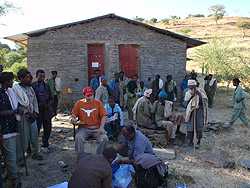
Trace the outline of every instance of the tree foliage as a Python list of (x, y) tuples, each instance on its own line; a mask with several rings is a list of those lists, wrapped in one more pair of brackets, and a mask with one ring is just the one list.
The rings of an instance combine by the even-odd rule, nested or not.
[(143, 22), (145, 19), (141, 17), (136, 16), (134, 19), (136, 21)]
[(15, 8), (13, 4), (7, 1), (1, 1), (0, 4), (0, 16), (4, 16), (5, 15), (11, 10)]
[(8, 48), (4, 45), (0, 43), (1, 44), (0, 46), (4, 46), (5, 47), (0, 47), (0, 65), (1, 63), (4, 67), (4, 69), (11, 70), (13, 69), (14, 71), (19, 68), (17, 67), (27, 66), (27, 58), (26, 48), (22, 47), (18, 47), (17, 49), (10, 49), (8, 46)]
[(218, 24), (218, 20), (223, 18), (226, 12), (225, 9), (225, 7), (226, 6), (222, 5), (217, 4), (219, 5), (214, 5), (209, 8), (210, 14), (211, 12), (210, 16), (213, 16), (215, 20), (216, 24)]
[(250, 21), (246, 20), (240, 20), (237, 22), (237, 26), (241, 29), (243, 34), (243, 39), (246, 35), (246, 30), (250, 29)]
[(157, 18), (152, 18), (151, 17), (150, 22), (155, 23), (157, 23), (158, 19), (157, 21)]
[(181, 17), (174, 15), (169, 17), (174, 20), (178, 20), (182, 18)]
[(189, 14), (187, 18), (198, 17), (205, 17), (205, 15), (203, 14)]
[(217, 75), (217, 77), (225, 81), (229, 84), (231, 80), (235, 77), (238, 77), (242, 79), (246, 83), (248, 79), (249, 81), (250, 75), (250, 69), (249, 60), (248, 58), (243, 56), (238, 49), (234, 48), (231, 41), (228, 41), (215, 38), (215, 39), (211, 40), (207, 45), (204, 45), (199, 48), (196, 49), (194, 57), (195, 61), (202, 63), (201, 64), (203, 73), (212, 73)]

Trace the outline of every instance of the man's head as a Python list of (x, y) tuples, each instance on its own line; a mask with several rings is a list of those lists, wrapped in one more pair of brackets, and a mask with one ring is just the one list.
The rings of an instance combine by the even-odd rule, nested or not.
[(211, 74), (208, 75), (208, 80), (211, 80), (213, 77), (213, 75)]
[(107, 86), (107, 79), (104, 77), (101, 78), (101, 83), (103, 86)]
[(190, 79), (189, 78), (189, 75), (187, 73), (184, 78), (186, 80)]
[(189, 89), (193, 90), (194, 89), (197, 87), (197, 83), (196, 80), (188, 80), (188, 85)]
[(144, 82), (142, 81), (140, 81), (140, 87), (143, 88), (144, 88)]
[(30, 72), (26, 69), (22, 69), (18, 71), (17, 76), (19, 80), (21, 83), (22, 84), (29, 86), (31, 86), (33, 77), (32, 76)]
[(95, 70), (94, 73), (94, 77), (98, 77), (100, 72), (99, 70)]
[(144, 96), (149, 99), (152, 93), (152, 89), (148, 89), (144, 92)]
[(39, 82), (41, 82), (45, 80), (45, 71), (41, 69), (40, 69), (36, 71), (36, 77)]
[(167, 75), (166, 79), (168, 80), (166, 81), (171, 81), (173, 79), (172, 76), (173, 75)]
[(241, 81), (240, 82), (239, 78), (234, 78), (233, 80), (233, 84), (234, 86), (238, 86), (239, 85)]
[(130, 121), (131, 122), (128, 122), (126, 126), (122, 128), (122, 134), (126, 139), (130, 141), (133, 140), (135, 136), (135, 132), (134, 123)]
[(120, 71), (119, 76), (121, 79), (123, 78), (125, 73), (122, 71)]
[(110, 96), (108, 101), (109, 105), (113, 108), (115, 105), (115, 100), (113, 96)]
[(57, 71), (51, 71), (52, 78), (55, 79), (57, 76)]
[(11, 72), (2, 72), (0, 79), (0, 83), (1, 83), (3, 88), (8, 89), (6, 88), (11, 88), (13, 84), (14, 74)]
[(117, 154), (116, 150), (112, 147), (109, 147), (104, 149), (102, 154), (103, 154), (104, 157), (108, 160), (110, 164), (113, 162), (117, 155)]
[(114, 76), (115, 80), (118, 81), (119, 81), (120, 75), (119, 73), (115, 73)]
[(0, 64), (0, 73), (3, 72), (3, 66), (4, 65)]
[(94, 92), (92, 88), (90, 87), (85, 87), (83, 90), (83, 94), (86, 100), (89, 101), (93, 99)]
[(160, 79), (160, 75), (158, 73), (155, 77), (156, 80), (159, 80)]

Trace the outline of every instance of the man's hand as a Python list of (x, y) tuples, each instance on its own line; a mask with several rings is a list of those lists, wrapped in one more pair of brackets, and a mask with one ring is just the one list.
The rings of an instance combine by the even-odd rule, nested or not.
[(78, 118), (74, 116), (71, 116), (70, 121), (72, 124), (76, 125), (78, 121)]

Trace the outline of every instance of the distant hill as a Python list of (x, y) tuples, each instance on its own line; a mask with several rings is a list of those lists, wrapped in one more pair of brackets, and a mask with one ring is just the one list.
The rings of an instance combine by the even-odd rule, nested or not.
[[(238, 21), (244, 19), (250, 22), (250, 18), (236, 17), (224, 17), (223, 19), (219, 20), (217, 25), (212, 17), (190, 17), (190, 18), (175, 20), (169, 20), (169, 23), (158, 22), (153, 24), (149, 23), (150, 24), (160, 28), (166, 29), (175, 32), (180, 33), (180, 34), (196, 38), (204, 41), (208, 41), (214, 37), (222, 38), (224, 39), (231, 40), (235, 47), (240, 49), (242, 53), (250, 58), (250, 29), (246, 30), (246, 35), (243, 39), (243, 34), (241, 29), (237, 25)], [(199, 70), (199, 63), (197, 62), (189, 61), (187, 64), (187, 69), (189, 70), (194, 69)], [(192, 55), (195, 48), (188, 50), (188, 57), (192, 59)]]

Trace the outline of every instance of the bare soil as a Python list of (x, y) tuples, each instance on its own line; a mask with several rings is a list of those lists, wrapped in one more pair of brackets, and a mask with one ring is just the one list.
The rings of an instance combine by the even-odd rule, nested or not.
[[(241, 122), (237, 122), (232, 128), (219, 130), (215, 132), (213, 131), (205, 132), (200, 149), (193, 152), (193, 150), (182, 147), (176, 147), (177, 156), (175, 160), (170, 160), (170, 178), (168, 187), (172, 188), (175, 187), (176, 182), (185, 183), (191, 188), (239, 188), (247, 187), (250, 183), (250, 171), (241, 167), (239, 164), (239, 160), (244, 159), (250, 159), (250, 128), (244, 127)], [(63, 182), (68, 180), (74, 167), (76, 158), (75, 157), (72, 125), (68, 121), (68, 116), (60, 114), (59, 116), (59, 121), (53, 121), (53, 129), (51, 137), (51, 153), (42, 153), (45, 159), (41, 162), (28, 159), (29, 176), (25, 176), (24, 169), (22, 169), (22, 180), (24, 188), (45, 188), (52, 185)], [(219, 91), (215, 99), (215, 104), (214, 108), (209, 110), (209, 122), (225, 122), (230, 119), (231, 111), (231, 103), (230, 105), (232, 91), (227, 92), (223, 91)], [(218, 154), (218, 158), (221, 158), (219, 150), (223, 152), (230, 160), (235, 162), (235, 169), (228, 169), (221, 167), (216, 167), (213, 160), (207, 160), (203, 158), (210, 155), (210, 158)], [(69, 166), (66, 168), (61, 168), (58, 163), (58, 161), (63, 161)]]

